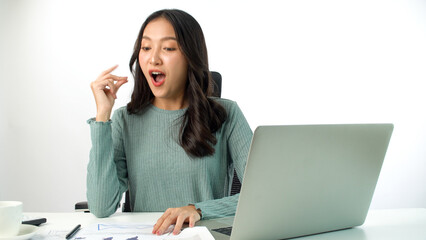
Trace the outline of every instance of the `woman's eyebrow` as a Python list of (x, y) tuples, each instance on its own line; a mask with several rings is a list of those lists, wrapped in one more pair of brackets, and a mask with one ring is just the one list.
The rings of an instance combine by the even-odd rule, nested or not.
[[(171, 40), (177, 41), (176, 37), (168, 36), (161, 38), (160, 41), (164, 41)], [(151, 38), (147, 36), (143, 36), (142, 39), (151, 40), (152, 40)]]

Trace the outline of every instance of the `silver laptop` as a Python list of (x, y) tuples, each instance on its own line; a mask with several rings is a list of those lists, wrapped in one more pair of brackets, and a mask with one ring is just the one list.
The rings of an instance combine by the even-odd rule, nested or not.
[[(391, 136), (393, 129), (393, 124), (345, 124), (337, 125), (264, 126), (259, 126), (255, 131), (251, 145), (238, 205), (235, 217), (201, 221), (196, 225), (203, 225), (208, 227), (215, 239), (247, 240), (252, 239), (283, 239), (309, 235), (354, 227), (363, 224), (367, 214)], [(232, 225), (231, 235), (223, 234)]]

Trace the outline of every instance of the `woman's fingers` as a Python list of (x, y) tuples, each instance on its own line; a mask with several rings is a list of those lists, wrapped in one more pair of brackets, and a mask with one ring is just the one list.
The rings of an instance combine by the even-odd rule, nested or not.
[(102, 72), (100, 76), (103, 76), (110, 73), (115, 70), (118, 66), (118, 65), (119, 64), (115, 65), (112, 67), (111, 67), (108, 69)]
[(176, 235), (180, 233), (181, 229), (186, 218), (186, 216), (179, 215), (177, 218), (175, 226), (173, 232), (174, 235)]
[(128, 82), (127, 77), (119, 77), (110, 73), (115, 70), (118, 66), (118, 64), (104, 71), (100, 74), (96, 80), (91, 83), (92, 91), (96, 102), (97, 108), (97, 112), (96, 121), (106, 121), (109, 119), (114, 103), (117, 98), (117, 92), (122, 85)]
[(179, 234), (184, 223), (189, 221), (190, 228), (194, 226), (196, 221), (200, 220), (200, 216), (196, 210), (194, 206), (184, 206), (186, 207), (174, 208), (168, 209), (158, 220), (153, 229), (152, 233), (155, 234), (160, 235), (164, 234), (169, 227), (173, 224), (175, 224), (174, 231), (173, 229), (173, 234)]
[(111, 92), (115, 99), (117, 99), (116, 93), (117, 93), (120, 87), (124, 84), (128, 82), (127, 77), (110, 76), (110, 77), (106, 79), (108, 81), (107, 86), (110, 88)]
[(165, 211), (162, 216), (158, 219), (156, 224), (155, 224), (152, 232), (153, 234), (157, 234), (157, 233), (159, 229), (162, 225), (164, 221), (170, 214), (170, 209), (169, 209)]
[(115, 81), (118, 81), (123, 80), (128, 78), (126, 77), (122, 77), (111, 74), (106, 74), (108, 75), (104, 75), (99, 79), (111, 79)]
[(161, 223), (158, 223), (158, 230), (156, 230), (154, 234), (161, 235), (165, 233), (169, 228), (176, 220), (175, 216), (173, 215), (169, 215), (168, 217), (164, 219)]
[(109, 92), (115, 100), (116, 98), (117, 100), (116, 91), (117, 93), (117, 88), (113, 81), (114, 80), (109, 79), (107, 80), (106, 81), (106, 86), (110, 87), (103, 90), (108, 94)]
[(116, 85), (115, 83), (117, 90), (117, 92), (119, 88), (124, 84), (128, 82), (127, 77), (121, 77), (121, 79), (119, 80), (117, 80)]
[(117, 98), (116, 94), (119, 88), (124, 84), (128, 82), (127, 77), (121, 77), (110, 74), (109, 74), (102, 76), (94, 82), (93, 83), (92, 88), (94, 88), (94, 90), (103, 90), (106, 94), (111, 93), (115, 100)]
[(193, 215), (192, 214), (189, 218), (189, 227), (194, 227), (195, 225), (196, 219), (195, 221), (195, 216)]

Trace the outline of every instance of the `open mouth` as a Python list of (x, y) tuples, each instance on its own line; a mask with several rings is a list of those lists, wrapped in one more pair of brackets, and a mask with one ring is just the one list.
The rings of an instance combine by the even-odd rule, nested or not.
[(152, 81), (155, 86), (159, 86), (163, 84), (166, 76), (165, 75), (163, 72), (157, 71), (150, 71), (150, 74), (153, 81)]

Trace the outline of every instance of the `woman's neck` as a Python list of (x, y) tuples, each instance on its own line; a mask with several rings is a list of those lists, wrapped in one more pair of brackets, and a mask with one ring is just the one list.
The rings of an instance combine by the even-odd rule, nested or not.
[(188, 101), (184, 98), (171, 100), (171, 99), (158, 98), (156, 97), (152, 100), (152, 104), (156, 107), (165, 110), (177, 110), (187, 108), (189, 104), (188, 105)]

